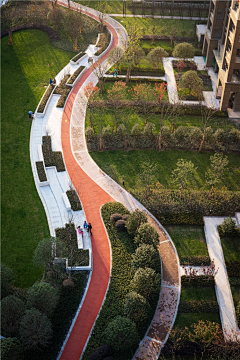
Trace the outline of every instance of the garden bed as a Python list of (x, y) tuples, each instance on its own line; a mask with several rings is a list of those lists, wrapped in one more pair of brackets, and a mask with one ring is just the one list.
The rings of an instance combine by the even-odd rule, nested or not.
[(54, 85), (53, 84), (49, 84), (47, 89), (44, 94), (38, 107), (37, 110), (38, 113), (44, 113), (45, 107), (53, 91), (54, 87)]
[(51, 137), (49, 136), (43, 136), (42, 139), (42, 149), (45, 165), (46, 167), (55, 166), (58, 172), (66, 171), (63, 159), (62, 152), (58, 151), (52, 151), (51, 141)]
[(46, 182), (47, 180), (47, 178), (44, 165), (42, 161), (38, 161), (37, 163), (36, 161), (36, 167), (38, 175), (39, 181), (42, 182)]
[(82, 208), (80, 200), (76, 191), (74, 190), (68, 190), (66, 193), (67, 196), (71, 205), (71, 209), (74, 211), (78, 211), (83, 209)]
[(93, 55), (98, 56), (99, 56), (106, 50), (110, 43), (111, 39), (111, 35), (109, 31), (107, 29), (106, 32), (102, 33), (99, 34), (98, 40), (96, 44), (96, 47), (100, 47), (99, 48), (95, 54)]
[(77, 63), (77, 62), (81, 57), (85, 55), (85, 53), (84, 52), (80, 52), (80, 53), (73, 57), (70, 61)]
[(70, 79), (70, 74), (68, 74), (64, 76), (64, 77), (61, 81), (59, 85), (55, 88), (54, 93), (54, 94), (58, 94), (61, 95), (56, 106), (62, 108), (64, 107), (65, 103), (66, 100), (69, 94), (72, 89), (68, 86), (66, 85), (68, 81), (69, 77)]
[[(89, 266), (89, 250), (78, 249), (77, 234), (77, 232), (74, 224), (68, 225), (70, 224), (66, 224), (65, 228), (59, 228), (55, 229), (56, 233), (56, 237), (57, 237), (63, 241), (66, 245), (68, 250), (68, 266), (71, 267)], [(72, 253), (72, 260), (71, 257), (71, 251)]]
[(70, 77), (67, 82), (67, 85), (72, 85), (79, 75), (85, 68), (85, 66), (80, 66)]

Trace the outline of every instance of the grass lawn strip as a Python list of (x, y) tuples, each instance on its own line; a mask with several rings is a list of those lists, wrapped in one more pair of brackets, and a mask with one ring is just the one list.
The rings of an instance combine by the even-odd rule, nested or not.
[(16, 286), (28, 287), (41, 277), (41, 271), (37, 270), (32, 261), (33, 253), (39, 241), (50, 234), (45, 212), (36, 190), (33, 179), (29, 156), (29, 144), (31, 124), (28, 118), (28, 110), (35, 110), (49, 82), (49, 78), (53, 78), (69, 61), (73, 57), (73, 53), (57, 49), (50, 43), (48, 35), (40, 30), (24, 30), (13, 33), (13, 46), (7, 46), (8, 37), (4, 37), (1, 42), (2, 50), (2, 127), (2, 261), (14, 271)]

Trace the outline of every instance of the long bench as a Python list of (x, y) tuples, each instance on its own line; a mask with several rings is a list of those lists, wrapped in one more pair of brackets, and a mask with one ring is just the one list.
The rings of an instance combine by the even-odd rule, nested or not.
[(71, 210), (71, 205), (67, 196), (66, 193), (62, 193), (62, 197), (66, 208), (68, 211)]

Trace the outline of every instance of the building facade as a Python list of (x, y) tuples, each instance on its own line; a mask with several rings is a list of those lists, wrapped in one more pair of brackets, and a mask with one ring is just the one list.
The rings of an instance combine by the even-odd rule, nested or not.
[(230, 107), (236, 112), (240, 112), (240, 0), (211, 0), (207, 25), (203, 45), (203, 54), (206, 58), (206, 67), (213, 67), (218, 76), (216, 91), (216, 96), (220, 101), (220, 109), (225, 110)]

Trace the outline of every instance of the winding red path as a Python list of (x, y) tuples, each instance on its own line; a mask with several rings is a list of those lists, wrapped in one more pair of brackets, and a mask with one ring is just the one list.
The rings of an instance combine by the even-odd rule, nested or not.
[[(70, 138), (70, 122), (74, 101), (79, 90), (84, 82), (93, 71), (89, 68), (83, 75), (72, 91), (67, 101), (63, 114), (61, 131), (62, 145), (64, 158), (67, 170), (75, 188), (80, 192), (81, 201), (86, 215), (87, 221), (91, 223), (93, 227), (92, 234), (92, 247), (93, 269), (89, 287), (84, 301), (64, 349), (60, 358), (62, 360), (79, 360), (94, 323), (102, 305), (107, 289), (109, 281), (111, 268), (111, 260), (110, 245), (108, 239), (100, 214), (100, 209), (103, 204), (110, 201), (115, 201), (103, 190), (82, 170), (72, 154)], [(107, 25), (113, 36), (113, 42), (109, 51), (115, 47), (118, 43), (117, 33), (111, 25)], [(108, 57), (108, 52), (99, 60), (102, 62)], [(87, 14), (90, 16), (98, 20), (93, 14)], [(58, 2), (64, 6), (65, 4)]]

